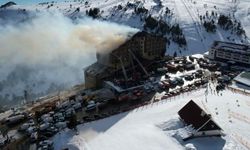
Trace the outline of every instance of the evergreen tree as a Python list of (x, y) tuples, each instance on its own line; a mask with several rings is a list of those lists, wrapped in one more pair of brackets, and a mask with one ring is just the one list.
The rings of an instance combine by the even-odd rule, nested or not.
[(176, 51), (175, 51), (173, 56), (176, 57), (177, 57), (177, 55)]
[(156, 28), (158, 25), (158, 21), (150, 15), (145, 19), (145, 23), (144, 28), (148, 28), (152, 30)]

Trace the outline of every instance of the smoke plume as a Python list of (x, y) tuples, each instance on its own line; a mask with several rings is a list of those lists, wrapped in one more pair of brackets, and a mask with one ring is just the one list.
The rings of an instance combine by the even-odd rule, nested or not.
[(70, 86), (84, 82), (83, 69), (87, 66), (96, 61), (96, 51), (107, 51), (117, 47), (127, 40), (129, 33), (134, 33), (138, 30), (132, 28), (111, 23), (94, 20), (87, 18), (78, 19), (73, 21), (59, 13), (44, 13), (39, 13), (22, 23), (16, 24), (9, 23), (4, 25), (0, 25), (0, 79), (0, 101), (2, 99), (6, 100), (17, 99), (23, 96), (24, 89), (26, 90), (34, 95), (42, 95), (54, 91), (70, 87)]

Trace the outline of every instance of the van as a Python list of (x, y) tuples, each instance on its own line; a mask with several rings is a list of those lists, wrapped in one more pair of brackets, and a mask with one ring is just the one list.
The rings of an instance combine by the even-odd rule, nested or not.
[(44, 123), (40, 125), (39, 128), (40, 131), (43, 131), (49, 127), (51, 125), (48, 123)]
[(88, 104), (86, 107), (86, 112), (94, 110), (96, 108), (96, 104), (94, 103), (90, 103), (92, 104)]
[(86, 109), (87, 112), (90, 111), (94, 110), (96, 107), (96, 103), (94, 101), (90, 101), (87, 106)]

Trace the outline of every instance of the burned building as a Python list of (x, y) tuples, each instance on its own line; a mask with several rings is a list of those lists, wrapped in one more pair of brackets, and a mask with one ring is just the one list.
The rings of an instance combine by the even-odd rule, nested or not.
[(161, 58), (164, 56), (166, 49), (166, 41), (164, 38), (150, 34), (146, 32), (137, 32), (133, 37), (116, 49), (112, 51), (109, 53), (97, 53), (97, 63), (102, 64), (116, 69), (120, 69), (121, 67), (121, 60), (123, 64), (126, 68), (129, 64), (130, 65), (132, 57), (131, 52), (135, 55), (140, 59), (153, 60)]
[(119, 70), (123, 70), (123, 71), (130, 66), (134, 65), (134, 59), (141, 66), (143, 66), (143, 63), (147, 61), (152, 61), (161, 59), (164, 57), (166, 50), (166, 39), (162, 37), (150, 34), (146, 32), (138, 32), (132, 37), (127, 41), (116, 49), (108, 52), (104, 53), (97, 52), (96, 56), (98, 61), (94, 64), (90, 66), (85, 69), (85, 84), (86, 88), (93, 88), (97, 87), (101, 85), (101, 81), (108, 76), (109, 76), (114, 72)]
[(96, 63), (93, 64), (87, 67), (84, 71), (85, 83), (85, 87), (88, 88), (94, 88), (100, 86), (102, 81), (100, 81), (109, 75), (107, 72), (108, 72), (108, 67), (103, 65), (96, 62)]
[(232, 61), (242, 65), (248, 66), (250, 63), (250, 45), (241, 44), (231, 43), (229, 42), (215, 41), (211, 48), (210, 48), (208, 57), (213, 60), (224, 61)]

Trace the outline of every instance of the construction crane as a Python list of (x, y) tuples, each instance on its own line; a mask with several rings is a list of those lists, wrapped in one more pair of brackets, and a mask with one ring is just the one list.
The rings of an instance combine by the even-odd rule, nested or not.
[(122, 60), (119, 56), (119, 59), (122, 67), (123, 73), (126, 81), (128, 81), (128, 77)]
[(128, 77), (126, 71), (122, 60), (121, 57), (116, 56), (118, 55), (113, 54), (113, 56), (114, 56), (120, 61), (123, 73), (124, 76), (126, 81), (128, 81)]
[(144, 67), (134, 54), (129, 48), (128, 51), (136, 61), (142, 69), (146, 75), (148, 78), (149, 76), (149, 74), (148, 73)]
[[(133, 59), (131, 59), (133, 67), (134, 67), (133, 58), (135, 61), (136, 59), (136, 61), (142, 69), (146, 76), (149, 77), (149, 74), (148, 73), (142, 64), (132, 51), (129, 49), (128, 50), (128, 51), (132, 57)], [(123, 73), (124, 76), (126, 81), (128, 81), (128, 78), (126, 70), (123, 62), (121, 58), (121, 57), (118, 56), (114, 54), (111, 55), (115, 56), (120, 62)]]

